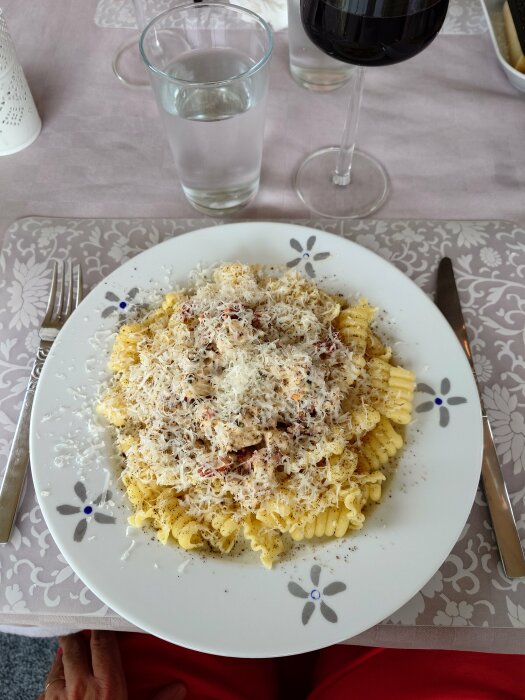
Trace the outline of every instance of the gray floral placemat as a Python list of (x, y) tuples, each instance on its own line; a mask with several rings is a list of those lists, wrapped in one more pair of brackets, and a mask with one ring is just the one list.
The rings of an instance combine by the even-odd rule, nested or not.
[[(445, 34), (481, 34), (488, 30), (479, 0), (450, 0), (447, 16), (441, 32)], [(96, 9), (94, 20), (98, 26), (108, 28), (138, 29), (132, 0), (99, 0)], [(273, 22), (276, 27), (287, 26), (286, 9), (286, 2), (278, 0), (268, 0), (265, 4), (258, 0), (243, 0), (242, 4), (264, 14), (264, 7), (266, 3), (269, 7), (270, 15), (266, 18)], [(174, 4), (168, 0), (148, 0), (149, 6), (159, 13)], [(281, 19), (275, 20), (280, 11), (284, 15)]]
[[(373, 221), (347, 222), (302, 220), (296, 222), (343, 235), (378, 253), (405, 273), (429, 294), (433, 292), (437, 263), (444, 254), (453, 258), (479, 379), (521, 533), (525, 540), (525, 352), (524, 347), (525, 303), (525, 230), (510, 222), (478, 221)], [(82, 262), (88, 287), (94, 286), (121, 263), (161, 241), (184, 232), (225, 222), (212, 220), (122, 219), (56, 219), (31, 217), (16, 221), (8, 230), (0, 257), (0, 468), (2, 474), (38, 340), (38, 327), (43, 315), (49, 286), (51, 262), (71, 256)], [(503, 574), (483, 495), (478, 491), (472, 512), (459, 540), (442, 567), (416, 596), (375, 630), (430, 628), (469, 628), (475, 640), (487, 630), (522, 630), (525, 651), (525, 579), (510, 581)], [(115, 613), (107, 608), (75, 575), (58, 550), (44, 522), (29, 477), (10, 544), (0, 547), (0, 623), (64, 624), (130, 628)], [(431, 387), (446, 404), (447, 386)], [(422, 394), (416, 403), (428, 402), (428, 395)], [(436, 421), (441, 419), (436, 405)]]

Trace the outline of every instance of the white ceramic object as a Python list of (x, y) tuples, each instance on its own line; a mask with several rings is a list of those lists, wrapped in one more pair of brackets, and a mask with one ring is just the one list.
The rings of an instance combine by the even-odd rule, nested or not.
[(35, 141), (41, 131), (41, 122), (22, 68), (17, 59), (13, 42), (9, 32), (5, 18), (0, 9), (0, 155), (9, 155), (24, 149)]
[[(31, 465), (37, 497), (49, 530), (70, 566), (101, 600), (132, 623), (162, 638), (204, 652), (241, 657), (267, 657), (299, 653), (337, 643), (363, 631), (385, 619), (417, 593), (441, 565), (461, 534), (478, 486), (482, 449), (481, 415), (477, 393), (467, 360), (449, 325), (428, 297), (395, 267), (370, 251), (341, 237), (318, 230), (284, 223), (248, 222), (222, 225), (182, 235), (144, 252), (114, 271), (89, 294), (66, 324), (46, 361), (36, 393), (31, 426)], [(233, 260), (288, 266), (314, 278), (323, 288), (354, 298), (361, 294), (380, 309), (376, 328), (393, 346), (396, 360), (415, 371), (418, 379), (414, 418), (406, 433), (406, 447), (386, 487), (383, 502), (368, 514), (364, 529), (340, 540), (312, 541), (292, 549), (271, 571), (263, 569), (256, 554), (248, 550), (234, 557), (183, 552), (175, 546), (162, 546), (149, 532), (126, 527), (130, 508), (116, 478), (111, 431), (95, 414), (96, 399), (109, 376), (106, 366), (116, 330), (133, 308), (187, 282), (188, 273), (197, 266)], [(99, 498), (109, 488), (112, 496)]]
[(512, 67), (508, 61), (508, 49), (504, 26), (502, 9), (504, 4), (504, 0), (480, 0), (487, 22), (491, 39), (496, 55), (497, 59), (511, 84), (520, 91), (525, 92), (525, 74)]

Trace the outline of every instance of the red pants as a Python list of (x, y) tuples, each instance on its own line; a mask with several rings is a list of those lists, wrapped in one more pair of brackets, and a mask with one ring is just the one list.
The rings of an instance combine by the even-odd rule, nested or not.
[(185, 684), (188, 691), (187, 700), (313, 700), (463, 700), (525, 700), (525, 656), (450, 651), (400, 650), (338, 645), (317, 652), (280, 659), (239, 659), (214, 656), (191, 651), (162, 641), (149, 635), (137, 633), (120, 633), (119, 640), (130, 700), (148, 700), (164, 686), (177, 680)]

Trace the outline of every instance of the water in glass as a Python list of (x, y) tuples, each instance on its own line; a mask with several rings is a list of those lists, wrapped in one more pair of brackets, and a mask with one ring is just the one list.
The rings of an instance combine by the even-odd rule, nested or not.
[(288, 24), (289, 60), (290, 72), (295, 81), (303, 87), (318, 92), (327, 92), (339, 88), (348, 81), (352, 67), (329, 56), (315, 45), (307, 35), (302, 25), (300, 13), (300, 0), (288, 0)]
[[(163, 116), (168, 137), (185, 194), (194, 205), (202, 210), (234, 210), (236, 206), (243, 206), (258, 191), (263, 143), (262, 135), (265, 111), (265, 92), (254, 89), (250, 81), (239, 79), (212, 86), (186, 86), (178, 84), (166, 84), (162, 97)], [(232, 48), (209, 48), (185, 53), (164, 70), (176, 78), (198, 83), (208, 83), (228, 75), (242, 75), (255, 64), (246, 54)], [(238, 155), (232, 159), (233, 151)]]

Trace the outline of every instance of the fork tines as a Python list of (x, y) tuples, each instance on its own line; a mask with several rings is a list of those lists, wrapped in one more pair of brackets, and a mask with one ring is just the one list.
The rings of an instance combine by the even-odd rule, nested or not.
[(83, 284), (82, 269), (80, 264), (73, 265), (70, 258), (67, 264), (67, 273), (65, 262), (54, 262), (51, 283), (50, 293), (44, 319), (42, 325), (44, 327), (60, 327), (67, 319), (71, 313), (79, 304), (83, 297)]

